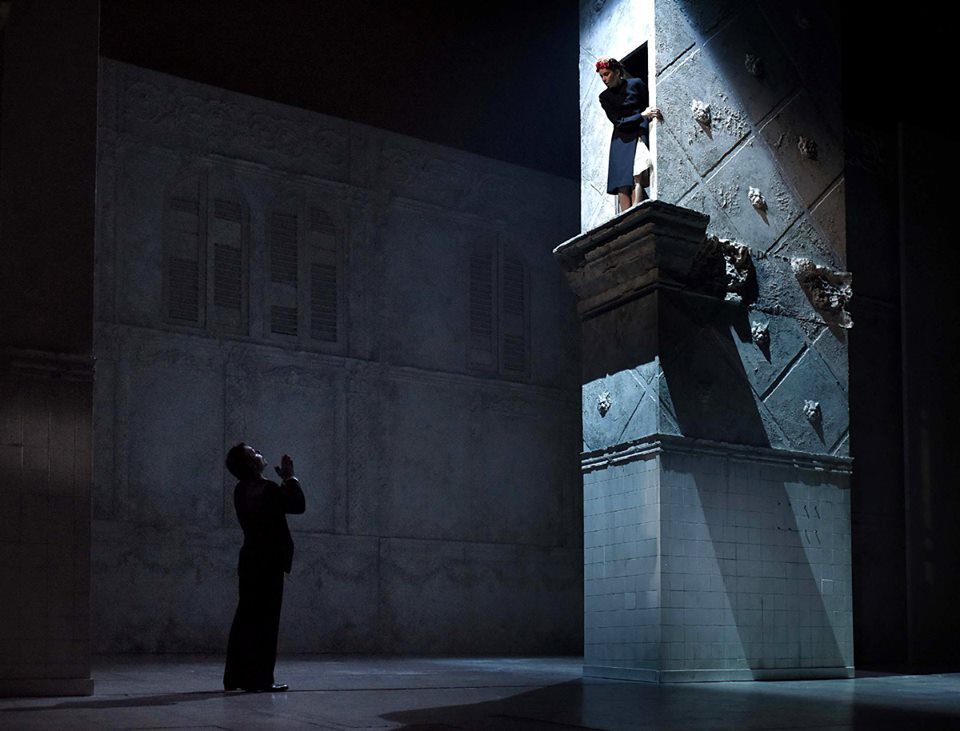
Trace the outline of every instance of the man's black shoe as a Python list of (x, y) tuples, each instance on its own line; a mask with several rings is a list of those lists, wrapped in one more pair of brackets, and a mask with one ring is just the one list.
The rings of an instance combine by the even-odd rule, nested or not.
[(249, 693), (272, 692), (284, 692), (288, 691), (288, 685), (281, 683), (275, 683), (269, 686), (250, 688), (243, 688), (243, 690)]

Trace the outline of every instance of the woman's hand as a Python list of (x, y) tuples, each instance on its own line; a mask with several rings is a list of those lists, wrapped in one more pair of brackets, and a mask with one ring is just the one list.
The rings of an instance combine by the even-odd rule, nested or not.
[(648, 107), (641, 112), (641, 116), (649, 120), (652, 119), (656, 119), (662, 122), (663, 118), (662, 113), (658, 107)]

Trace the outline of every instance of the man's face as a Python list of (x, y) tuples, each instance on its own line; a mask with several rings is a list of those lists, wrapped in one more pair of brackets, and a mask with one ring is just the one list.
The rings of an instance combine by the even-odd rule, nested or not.
[(267, 466), (267, 462), (261, 453), (250, 445), (244, 445), (244, 451), (250, 459), (257, 473), (262, 473)]

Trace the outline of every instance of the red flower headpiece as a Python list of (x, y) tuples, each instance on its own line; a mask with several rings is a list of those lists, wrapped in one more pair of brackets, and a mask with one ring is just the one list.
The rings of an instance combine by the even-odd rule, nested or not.
[(595, 67), (596, 73), (606, 69), (615, 70), (622, 68), (622, 66), (617, 59), (610, 57), (602, 57), (596, 61)]

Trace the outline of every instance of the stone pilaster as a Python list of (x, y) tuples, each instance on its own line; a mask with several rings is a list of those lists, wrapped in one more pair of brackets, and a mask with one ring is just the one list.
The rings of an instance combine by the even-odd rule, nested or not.
[(92, 692), (90, 638), (90, 518), (93, 367), (92, 340), (99, 3), (95, 0), (72, 2), (5, 3), (9, 12), (0, 25), (0, 258), (0, 510), (0, 696), (88, 694)]

